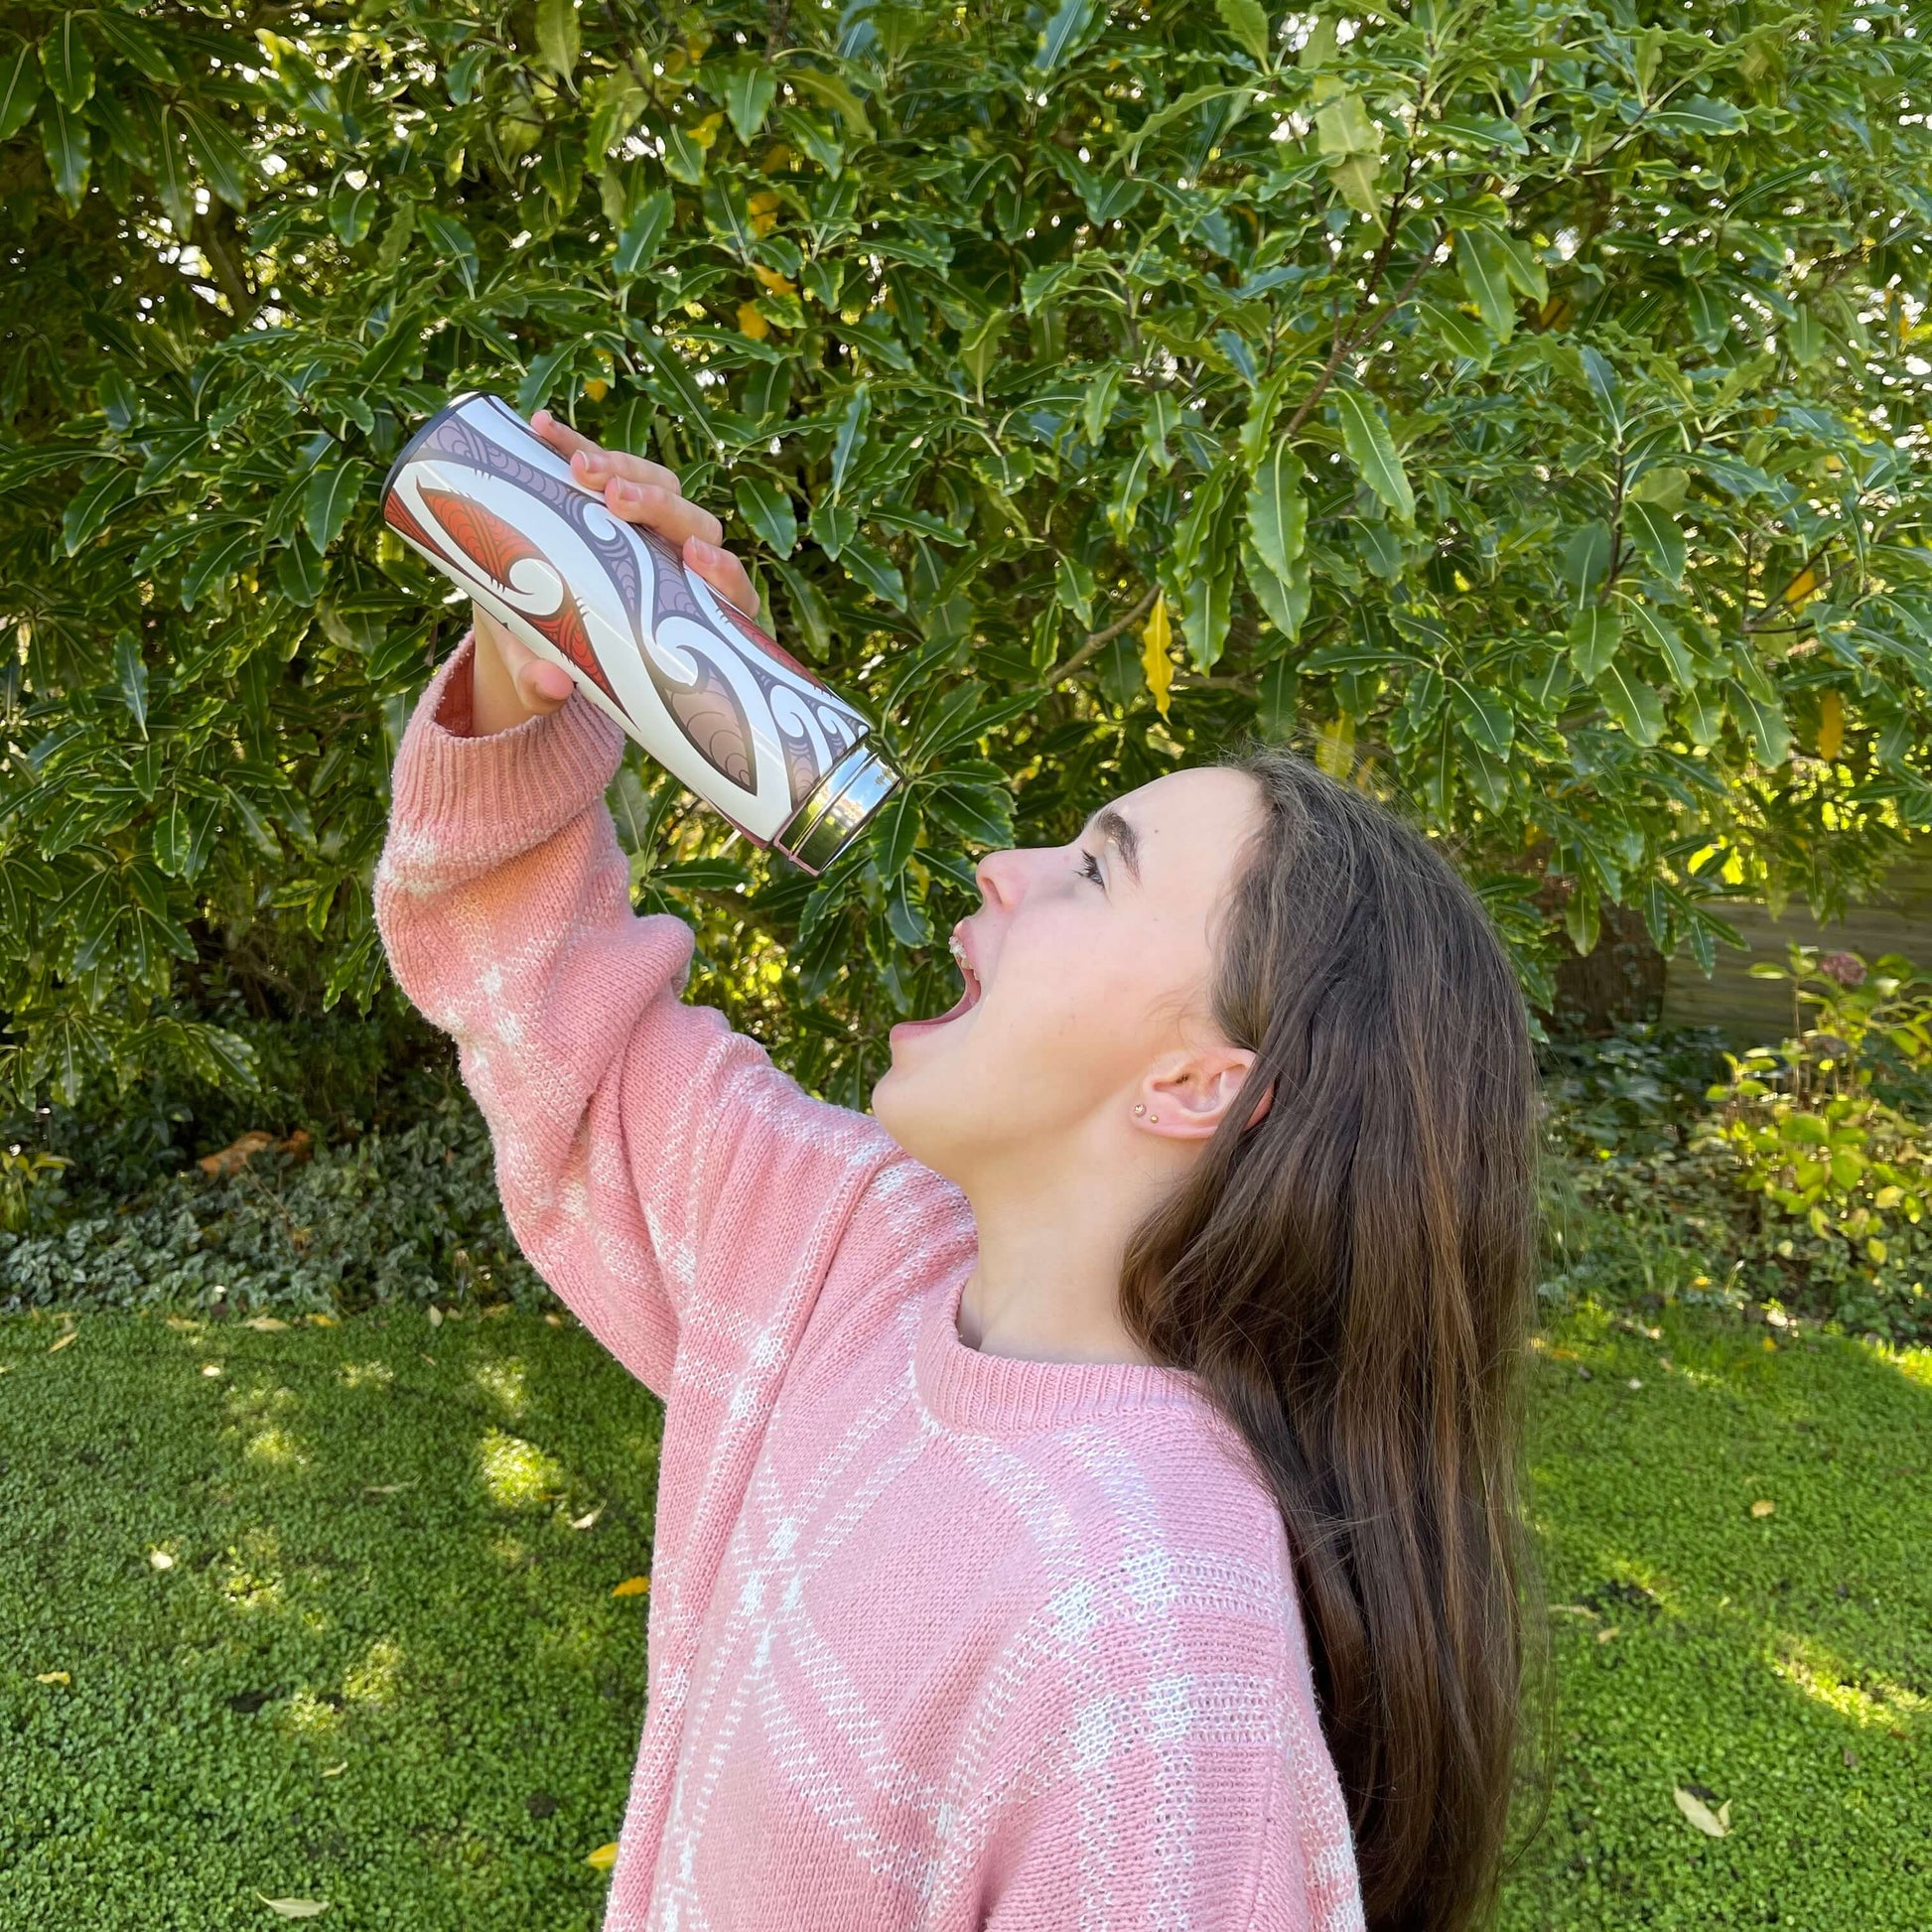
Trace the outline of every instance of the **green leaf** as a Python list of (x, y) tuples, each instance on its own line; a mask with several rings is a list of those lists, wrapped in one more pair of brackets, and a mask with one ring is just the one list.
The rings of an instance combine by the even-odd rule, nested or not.
[(1257, 0), (1216, 0), (1216, 10), (1223, 24), (1243, 48), (1261, 66), (1267, 66), (1272, 46), (1272, 37), (1266, 12)]
[(1458, 272), (1466, 293), (1497, 343), (1506, 343), (1513, 333), (1516, 317), (1510, 295), (1506, 260), (1494, 237), (1482, 230), (1464, 229), (1456, 237), (1455, 251)]
[(871, 394), (866, 384), (860, 382), (850, 393), (839, 419), (832, 452), (832, 485), (834, 498), (840, 493), (854, 459), (864, 447), (871, 406)]
[(1663, 655), (1670, 667), (1673, 681), (1680, 690), (1691, 691), (1699, 683), (1696, 663), (1673, 624), (1647, 604), (1633, 603), (1629, 609), (1646, 640)]
[(243, 526), (216, 537), (202, 547), (182, 578), (179, 595), (183, 610), (193, 611), (204, 591), (212, 586), (225, 584), (240, 566), (244, 556), (258, 546), (260, 531), (252, 526)]
[(1646, 559), (1662, 578), (1671, 583), (1682, 582), (1687, 564), (1686, 541), (1675, 520), (1662, 508), (1650, 502), (1626, 498), (1624, 506), (1625, 526)]
[(576, 0), (538, 0), (535, 22), (539, 66), (561, 80), (568, 80), (576, 68), (580, 49), (580, 27)]
[(963, 838), (986, 847), (1006, 847), (1013, 841), (1012, 799), (1007, 792), (989, 785), (937, 784), (925, 792), (926, 814)]
[(1487, 369), (1493, 350), (1492, 339), (1477, 323), (1458, 310), (1434, 301), (1423, 301), (1418, 309), (1429, 328), (1450, 353)]
[(254, 168), (246, 149), (226, 127), (199, 109), (184, 106), (179, 109), (188, 146), (198, 168), (213, 193), (237, 211), (246, 207), (249, 180)]
[(847, 82), (834, 73), (793, 63), (785, 67), (784, 78), (794, 89), (809, 95), (838, 114), (850, 132), (860, 139), (870, 141), (873, 137), (873, 127), (862, 102)]
[(836, 559), (858, 530), (858, 512), (850, 506), (837, 503), (833, 498), (820, 498), (811, 508), (808, 527), (813, 540), (830, 556)]
[(164, 210), (178, 233), (188, 233), (196, 207), (185, 142), (178, 117), (172, 109), (164, 109), (158, 118), (158, 136), (154, 150), (154, 180)]
[(1634, 676), (1625, 665), (1612, 660), (1595, 681), (1594, 688), (1611, 715), (1635, 742), (1646, 747), (1655, 744), (1664, 727), (1664, 712), (1661, 698), (1651, 686)]
[(476, 242), (469, 230), (460, 220), (426, 205), (419, 207), (417, 216), (418, 226), (438, 254), (455, 262), (467, 290), (474, 293), (479, 266), (479, 256)]
[(1753, 758), (1764, 769), (1774, 769), (1783, 764), (1789, 756), (1791, 737), (1789, 725), (1782, 707), (1774, 697), (1768, 698), (1755, 694), (1739, 679), (1725, 681), (1725, 690), (1731, 716), (1737, 721), (1748, 740)]
[(1246, 506), (1248, 533), (1256, 554), (1273, 576), (1287, 582), (1303, 552), (1308, 512), (1302, 490), (1303, 467), (1286, 436), (1279, 439), (1257, 470), (1248, 492)]
[(1415, 504), (1409, 482), (1379, 404), (1364, 392), (1345, 387), (1334, 392), (1346, 450), (1366, 484), (1400, 522), (1413, 523)]
[(326, 554), (342, 531), (360, 494), (370, 473), (369, 464), (353, 459), (316, 470), (304, 493), (304, 526), (316, 552)]
[(92, 166), (85, 124), (51, 97), (41, 115), (41, 129), (45, 154), (56, 191), (70, 210), (78, 209)]
[(1732, 104), (1706, 96), (1694, 96), (1673, 102), (1651, 116), (1652, 125), (1666, 131), (1706, 137), (1721, 137), (1737, 132), (1745, 126), (1744, 115)]
[(848, 574), (882, 600), (901, 610), (905, 608), (906, 596), (902, 575), (885, 552), (865, 539), (855, 537), (847, 543), (839, 560), (841, 566)]
[(1099, 9), (1098, 0), (1063, 0), (1041, 31), (1033, 65), (1041, 71), (1050, 72), (1059, 67), (1076, 49), (1087, 33)]
[(1621, 623), (1617, 611), (1601, 606), (1590, 606), (1580, 612), (1570, 625), (1568, 635), (1572, 662), (1579, 677), (1592, 685), (1614, 658), (1621, 639)]
[(901, 786), (879, 812), (870, 829), (876, 870), (882, 882), (891, 883), (903, 871), (916, 842), (922, 823), (915, 792), (910, 786)]
[(766, 59), (755, 58), (732, 69), (725, 80), (725, 95), (728, 114), (740, 141), (750, 144), (764, 123), (775, 95), (778, 81), (778, 71)]
[(1103, 440), (1109, 423), (1122, 372), (1120, 363), (1109, 363), (1101, 368), (1087, 383), (1081, 406), (1081, 420), (1088, 442), (1097, 448)]
[(673, 197), (669, 189), (659, 188), (650, 191), (640, 199), (618, 243), (614, 265), (615, 272), (621, 280), (632, 279), (650, 267), (656, 259), (663, 239), (669, 228), (674, 208)]
[(1450, 702), (1458, 724), (1471, 742), (1487, 755), (1500, 761), (1507, 761), (1513, 745), (1514, 721), (1506, 703), (1493, 691), (1452, 678), (1449, 680)]
[(95, 69), (92, 53), (80, 23), (83, 16), (69, 11), (62, 16), (40, 45), (41, 64), (50, 92), (70, 113), (77, 113), (94, 94)]
[(1203, 672), (1211, 670), (1222, 654), (1230, 625), (1235, 558), (1231, 556), (1210, 560), (1186, 582), (1181, 599), (1181, 628), (1192, 664)]
[(781, 487), (764, 478), (741, 477), (735, 484), (734, 495), (740, 512), (748, 526), (780, 558), (788, 558), (796, 544), (798, 527), (790, 495)]
[(665, 145), (663, 164), (666, 172), (675, 180), (689, 186), (697, 186), (703, 181), (706, 157), (704, 149), (682, 125), (671, 124), (662, 131)]
[(10, 52), (0, 56), (0, 141), (10, 140), (30, 120), (42, 89), (42, 78), (34, 47), (24, 42), (15, 42)]
[(109, 464), (91, 474), (69, 502), (63, 516), (63, 541), (67, 556), (72, 556), (105, 526), (115, 510), (133, 494), (138, 481), (138, 470), (123, 464)]
[(822, 662), (831, 652), (835, 640), (829, 609), (817, 589), (803, 573), (781, 561), (774, 561), (771, 567), (784, 586), (792, 606), (793, 616), (809, 655)]
[(331, 229), (345, 248), (355, 248), (365, 239), (378, 205), (377, 193), (371, 185), (355, 190), (345, 183), (334, 191), (327, 206)]
[(115, 642), (115, 664), (117, 684), (122, 699), (145, 739), (147, 722), (148, 673), (138, 638), (131, 630), (123, 630), (117, 634)]

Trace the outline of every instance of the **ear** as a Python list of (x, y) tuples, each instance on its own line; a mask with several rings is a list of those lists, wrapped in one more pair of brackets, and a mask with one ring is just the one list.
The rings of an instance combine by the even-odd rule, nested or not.
[[(1150, 1068), (1135, 1092), (1131, 1125), (1162, 1140), (1199, 1142), (1211, 1137), (1229, 1111), (1236, 1106), (1247, 1083), (1255, 1056), (1252, 1050), (1223, 1043), (1188, 1054), (1166, 1057)], [(1265, 1114), (1272, 1098), (1272, 1088), (1260, 1097), (1247, 1124), (1251, 1126)]]

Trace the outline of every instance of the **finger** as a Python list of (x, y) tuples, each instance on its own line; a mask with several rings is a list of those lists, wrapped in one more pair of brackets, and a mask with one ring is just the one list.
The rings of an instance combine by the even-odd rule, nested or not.
[(723, 597), (748, 616), (757, 617), (760, 601), (742, 563), (731, 552), (691, 536), (684, 542), (683, 553), (687, 566)]
[(557, 710), (571, 695), (573, 680), (561, 667), (526, 651), (524, 664), (517, 668), (513, 677), (519, 694), (529, 708), (539, 713)]
[(673, 491), (647, 482), (639, 483), (618, 478), (605, 488), (605, 500), (610, 509), (626, 520), (647, 526), (678, 546), (693, 536), (715, 547), (724, 533), (718, 518)]
[(531, 419), (531, 427), (543, 442), (570, 461), (573, 476), (587, 487), (601, 490), (615, 477), (642, 484), (652, 484), (675, 493), (681, 488), (677, 475), (664, 467), (623, 452), (609, 451), (552, 416), (548, 411), (540, 410)]

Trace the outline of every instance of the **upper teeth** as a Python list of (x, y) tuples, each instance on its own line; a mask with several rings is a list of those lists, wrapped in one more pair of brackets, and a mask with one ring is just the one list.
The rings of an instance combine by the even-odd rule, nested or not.
[(967, 969), (968, 962), (963, 944), (957, 934), (953, 934), (949, 940), (949, 947), (952, 955), (963, 971)]

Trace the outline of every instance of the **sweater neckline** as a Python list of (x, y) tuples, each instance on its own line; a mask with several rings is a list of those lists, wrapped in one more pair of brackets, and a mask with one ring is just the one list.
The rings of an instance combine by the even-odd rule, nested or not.
[(969, 1261), (951, 1273), (928, 1302), (921, 1320), (914, 1355), (914, 1381), (927, 1408), (941, 1421), (984, 1435), (1013, 1436), (1056, 1428), (1101, 1414), (1182, 1405), (1197, 1406), (1202, 1399), (1198, 1377), (1181, 1369), (1135, 1363), (1042, 1361), (992, 1355), (966, 1345), (958, 1333), (958, 1315), (973, 1263)]

